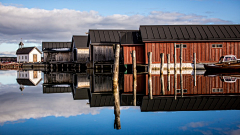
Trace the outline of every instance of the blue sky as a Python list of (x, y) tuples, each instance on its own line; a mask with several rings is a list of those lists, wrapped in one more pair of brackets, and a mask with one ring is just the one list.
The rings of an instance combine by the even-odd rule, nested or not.
[(18, 48), (18, 44), (23, 37), (24, 46), (38, 46), (41, 50), (41, 41), (70, 41), (73, 34), (74, 35), (82, 35), (90, 29), (102, 28), (115, 29), (138, 29), (140, 25), (153, 25), (176, 24), (240, 24), (240, 0), (170, 0), (166, 1), (162, 0), (113, 0), (90, 0), (86, 1), (80, 0), (70, 0), (66, 1), (62, 0), (43, 0), (39, 1), (25, 0), (0, 0), (0, 37), (1, 35), (0, 44), (0, 56), (14, 56), (15, 52)]

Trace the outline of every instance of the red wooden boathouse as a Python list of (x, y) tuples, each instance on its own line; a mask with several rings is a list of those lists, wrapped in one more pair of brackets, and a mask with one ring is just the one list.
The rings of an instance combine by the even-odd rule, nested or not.
[[(183, 63), (193, 63), (193, 53), (196, 53), (197, 63), (209, 63), (218, 62), (219, 58), (223, 55), (232, 54), (237, 56), (237, 58), (240, 58), (240, 25), (141, 25), (140, 28), (141, 36), (145, 46), (145, 64), (148, 64), (148, 60), (147, 53), (152, 51), (152, 64), (160, 63), (160, 53), (170, 54), (171, 63), (175, 62), (174, 61), (174, 43), (178, 44), (177, 45), (177, 62), (180, 63), (180, 48), (179, 44), (182, 43), (183, 45)], [(165, 64), (167, 61), (167, 57), (165, 57)]]

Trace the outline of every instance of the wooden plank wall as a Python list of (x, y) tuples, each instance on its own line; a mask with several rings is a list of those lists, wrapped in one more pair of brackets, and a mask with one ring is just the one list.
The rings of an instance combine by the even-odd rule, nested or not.
[(60, 84), (73, 83), (73, 75), (68, 73), (53, 73), (49, 74), (44, 74), (44, 83), (58, 83)]
[(124, 60), (124, 64), (132, 64), (132, 58), (130, 52), (131, 54), (133, 50), (136, 50), (136, 63), (139, 64), (144, 64), (145, 60), (144, 55), (144, 45), (140, 45), (134, 46), (135, 45), (130, 45), (128, 46), (123, 46)]
[[(194, 86), (194, 76), (190, 75), (183, 75), (183, 89), (187, 89), (187, 93), (184, 93), (184, 95), (199, 95), (218, 94), (220, 95), (225, 94), (240, 94), (240, 82), (239, 78), (235, 83), (230, 83), (222, 82), (219, 76), (212, 77), (208, 77), (201, 75), (199, 75), (195, 78), (197, 78), (197, 84), (198, 85)], [(152, 83), (153, 89), (153, 95), (162, 95), (161, 86), (160, 75), (152, 75), (152, 79), (153, 85)], [(167, 82), (167, 75), (164, 75), (164, 81), (165, 91), (165, 95), (174, 95), (174, 75), (170, 75), (170, 85), (171, 91), (168, 91), (166, 90), (168, 85)], [(178, 75), (177, 78), (177, 89), (180, 89), (180, 75)], [(213, 92), (212, 89), (214, 88), (222, 88), (223, 90), (223, 92)], [(145, 94), (148, 95), (148, 87), (146, 87), (146, 92)], [(148, 85), (148, 80), (146, 79), (146, 86)], [(178, 95), (181, 95), (181, 93), (178, 93)], [(146, 78), (147, 78), (148, 75), (146, 75)]]
[(89, 55), (89, 49), (77, 49), (77, 62), (83, 62), (83, 63), (87, 62)]
[[(187, 48), (183, 48), (183, 62), (186, 63), (192, 63), (193, 61), (193, 53), (197, 53), (197, 63), (207, 63), (218, 62), (220, 57), (223, 55), (226, 55), (231, 54), (236, 55), (240, 60), (240, 42), (204, 42), (188, 43), (184, 43), (183, 41), (183, 44), (187, 45)], [(168, 54), (172, 54), (170, 55), (171, 63), (175, 62), (174, 61), (174, 43), (145, 43), (145, 64), (148, 64), (147, 53), (148, 52), (152, 52), (152, 62), (155, 63), (160, 63), (160, 55), (161, 53)], [(222, 44), (223, 48), (212, 48), (212, 44)], [(177, 48), (177, 58), (177, 62), (180, 62), (180, 58), (178, 56), (180, 56), (180, 48)], [(165, 64), (167, 61), (167, 57), (165, 57)], [(176, 43), (179, 44), (181, 43)]]
[(114, 57), (113, 46), (93, 46), (93, 61), (96, 62), (112, 62), (114, 61)]
[[(133, 74), (124, 74), (124, 93), (132, 93), (133, 91)], [(143, 94), (145, 93), (145, 89), (146, 85), (145, 87), (146, 83), (145, 85), (146, 79), (145, 74), (138, 74), (137, 77), (137, 94)]]

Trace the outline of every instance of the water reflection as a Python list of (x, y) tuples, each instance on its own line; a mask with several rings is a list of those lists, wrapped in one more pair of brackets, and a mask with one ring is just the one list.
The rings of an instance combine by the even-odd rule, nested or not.
[[(114, 107), (114, 97), (112, 89), (112, 72), (98, 72), (91, 70), (84, 72), (43, 72), (43, 78), (40, 71), (28, 70), (30, 71), (17, 71), (17, 79), (18, 85), (22, 91), (25, 85), (23, 93), (26, 98), (18, 97), (18, 94), (12, 94), (13, 90), (1, 95), (1, 108), (6, 110), (1, 112), (1, 123), (8, 121), (14, 121), (20, 119), (36, 118), (50, 116), (73, 116), (84, 113), (98, 114), (101, 107)], [(164, 111), (191, 111), (214, 110), (240, 110), (240, 85), (239, 74), (196, 74), (196, 76), (192, 75), (192, 72), (186, 71), (187, 72), (182, 71), (182, 78), (180, 74), (173, 75), (170, 71), (170, 74), (163, 73), (162, 76), (158, 72), (151, 74), (152, 84), (152, 99), (149, 98), (148, 83), (148, 74), (140, 73), (137, 74), (137, 84), (136, 105), (140, 108), (141, 112)], [(133, 81), (133, 75), (129, 74), (119, 73), (119, 88), (120, 106), (134, 106)], [(7, 115), (3, 112), (10, 112), (12, 111), (11, 115)], [(161, 89), (163, 84), (165, 87), (164, 91)], [(15, 114), (13, 113), (15, 109), (19, 111)], [(175, 78), (177, 82), (176, 87), (174, 83)], [(41, 93), (35, 89), (42, 89)], [(67, 104), (71, 104), (71, 106), (62, 106)], [(42, 88), (40, 83), (43, 80)], [(28, 115), (29, 113), (37, 116), (35, 116)], [(74, 102), (78, 100), (82, 102)], [(24, 110), (28, 110), (27, 114)], [(35, 86), (33, 87), (26, 87), (28, 86)], [(27, 107), (24, 107), (24, 103)]]

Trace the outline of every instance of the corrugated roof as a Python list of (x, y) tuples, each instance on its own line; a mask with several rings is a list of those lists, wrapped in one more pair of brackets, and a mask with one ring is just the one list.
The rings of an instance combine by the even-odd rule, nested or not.
[(28, 54), (35, 48), (36, 48), (38, 52), (42, 54), (42, 53), (38, 48), (34, 47), (26, 47), (22, 48), (19, 48), (16, 53), (17, 54)]
[(142, 44), (141, 35), (139, 31), (140, 30), (91, 30), (90, 28), (89, 32), (91, 43), (91, 44), (95, 45), (94, 44), (98, 45), (97, 44), (115, 43), (119, 43), (121, 40), (121, 44)]
[(240, 97), (238, 96), (206, 96), (200, 97), (202, 96), (196, 97), (187, 97), (179, 98), (176, 100), (175, 101), (174, 97), (160, 97), (152, 99), (153, 100), (148, 99), (148, 95), (147, 97), (146, 95), (142, 101), (141, 111), (188, 111), (207, 110), (239, 110), (240, 108)]
[(52, 49), (69, 48), (72, 49), (72, 42), (42, 42), (42, 51)]
[(145, 42), (150, 41), (179, 41), (200, 40), (214, 41), (219, 40), (240, 40), (240, 25), (141, 25), (140, 27), (140, 31), (142, 36), (142, 40)]
[(75, 47), (78, 48), (86, 48), (87, 47), (88, 37), (89, 36), (83, 36), (73, 35), (72, 39), (72, 43), (75, 43)]

